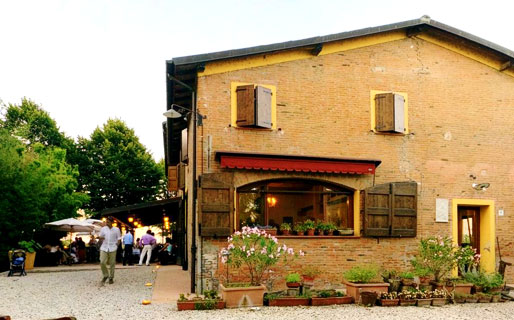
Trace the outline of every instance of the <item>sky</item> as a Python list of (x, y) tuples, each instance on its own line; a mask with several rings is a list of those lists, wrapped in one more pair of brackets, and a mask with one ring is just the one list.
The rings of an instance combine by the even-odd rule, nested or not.
[(387, 1), (263, 0), (213, 0), (209, 1), (141, 0), (111, 1), (107, 0), (69, 1), (47, 1), (0, 0), (0, 99), (5, 104), (19, 104), (24, 96), (37, 103), (55, 119), (61, 130), (71, 137), (89, 137), (96, 127), (101, 127), (110, 118), (122, 119), (133, 130), (156, 160), (163, 158), (163, 144), (161, 124), (165, 119), (162, 114), (166, 109), (166, 87), (165, 61), (176, 57), (249, 47), (331, 34), (415, 19), (427, 14), (433, 19), (485, 39), (514, 51), (514, 37), (511, 32), (514, 2), (506, 1)]

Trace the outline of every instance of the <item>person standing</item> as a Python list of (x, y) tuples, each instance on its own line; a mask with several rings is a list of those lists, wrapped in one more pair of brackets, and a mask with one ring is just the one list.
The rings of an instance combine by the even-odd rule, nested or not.
[(124, 266), (128, 263), (129, 266), (134, 264), (133, 263), (132, 259), (133, 249), (133, 244), (134, 238), (132, 233), (132, 229), (128, 230), (127, 231), (123, 238), (124, 249), (123, 258), (123, 264)]
[(152, 253), (152, 250), (153, 246), (156, 242), (155, 236), (154, 238), (151, 233), (151, 229), (147, 230), (146, 234), (142, 236), (141, 241), (141, 242), (143, 246), (142, 253), (141, 251), (139, 262), (139, 266), (141, 266), (145, 256), (147, 254), (146, 265), (149, 266)]
[[(100, 249), (100, 264), (103, 277), (101, 282), (102, 286), (109, 278), (109, 284), (114, 283), (114, 273), (115, 269), (116, 257), (117, 248), (120, 242), (121, 238), (121, 234), (119, 228), (112, 226), (114, 218), (108, 217), (106, 221), (106, 226), (102, 227), (100, 233), (99, 238), (102, 242)], [(110, 266), (108, 271), (107, 266)]]

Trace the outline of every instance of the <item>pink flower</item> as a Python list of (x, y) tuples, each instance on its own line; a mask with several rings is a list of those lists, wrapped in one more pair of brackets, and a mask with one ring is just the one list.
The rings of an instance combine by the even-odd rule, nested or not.
[(300, 256), (304, 256), (306, 254), (301, 250), (300, 249), (299, 254)]

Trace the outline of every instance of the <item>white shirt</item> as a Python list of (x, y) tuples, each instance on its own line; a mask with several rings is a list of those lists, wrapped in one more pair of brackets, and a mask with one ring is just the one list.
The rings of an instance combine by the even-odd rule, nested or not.
[(121, 238), (121, 233), (119, 229), (120, 228), (114, 227), (110, 228), (107, 226), (105, 226), (101, 229), (99, 237), (104, 237), (104, 239), (100, 248), (101, 251), (110, 252), (112, 252), (117, 250), (117, 243)]

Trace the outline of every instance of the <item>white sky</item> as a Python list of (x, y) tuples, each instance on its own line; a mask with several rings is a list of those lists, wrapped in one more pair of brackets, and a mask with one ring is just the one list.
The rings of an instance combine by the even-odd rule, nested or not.
[(514, 2), (506, 1), (381, 1), (361, 0), (355, 1), (295, 0), (183, 1), (167, 0), (112, 1), (104, 0), (72, 1), (22, 1), (0, 0), (0, 98), (5, 103), (20, 103), (22, 97), (27, 97), (39, 104), (56, 120), (62, 131), (72, 137), (89, 136), (96, 127), (102, 125), (110, 118), (121, 118), (132, 128), (157, 161), (164, 156), (161, 123), (165, 119), (162, 115), (166, 108), (165, 73), (165, 60), (175, 57), (268, 44), (336, 33), (419, 18), (425, 14), (438, 21), (514, 50), (514, 37), (512, 33), (512, 15)]

